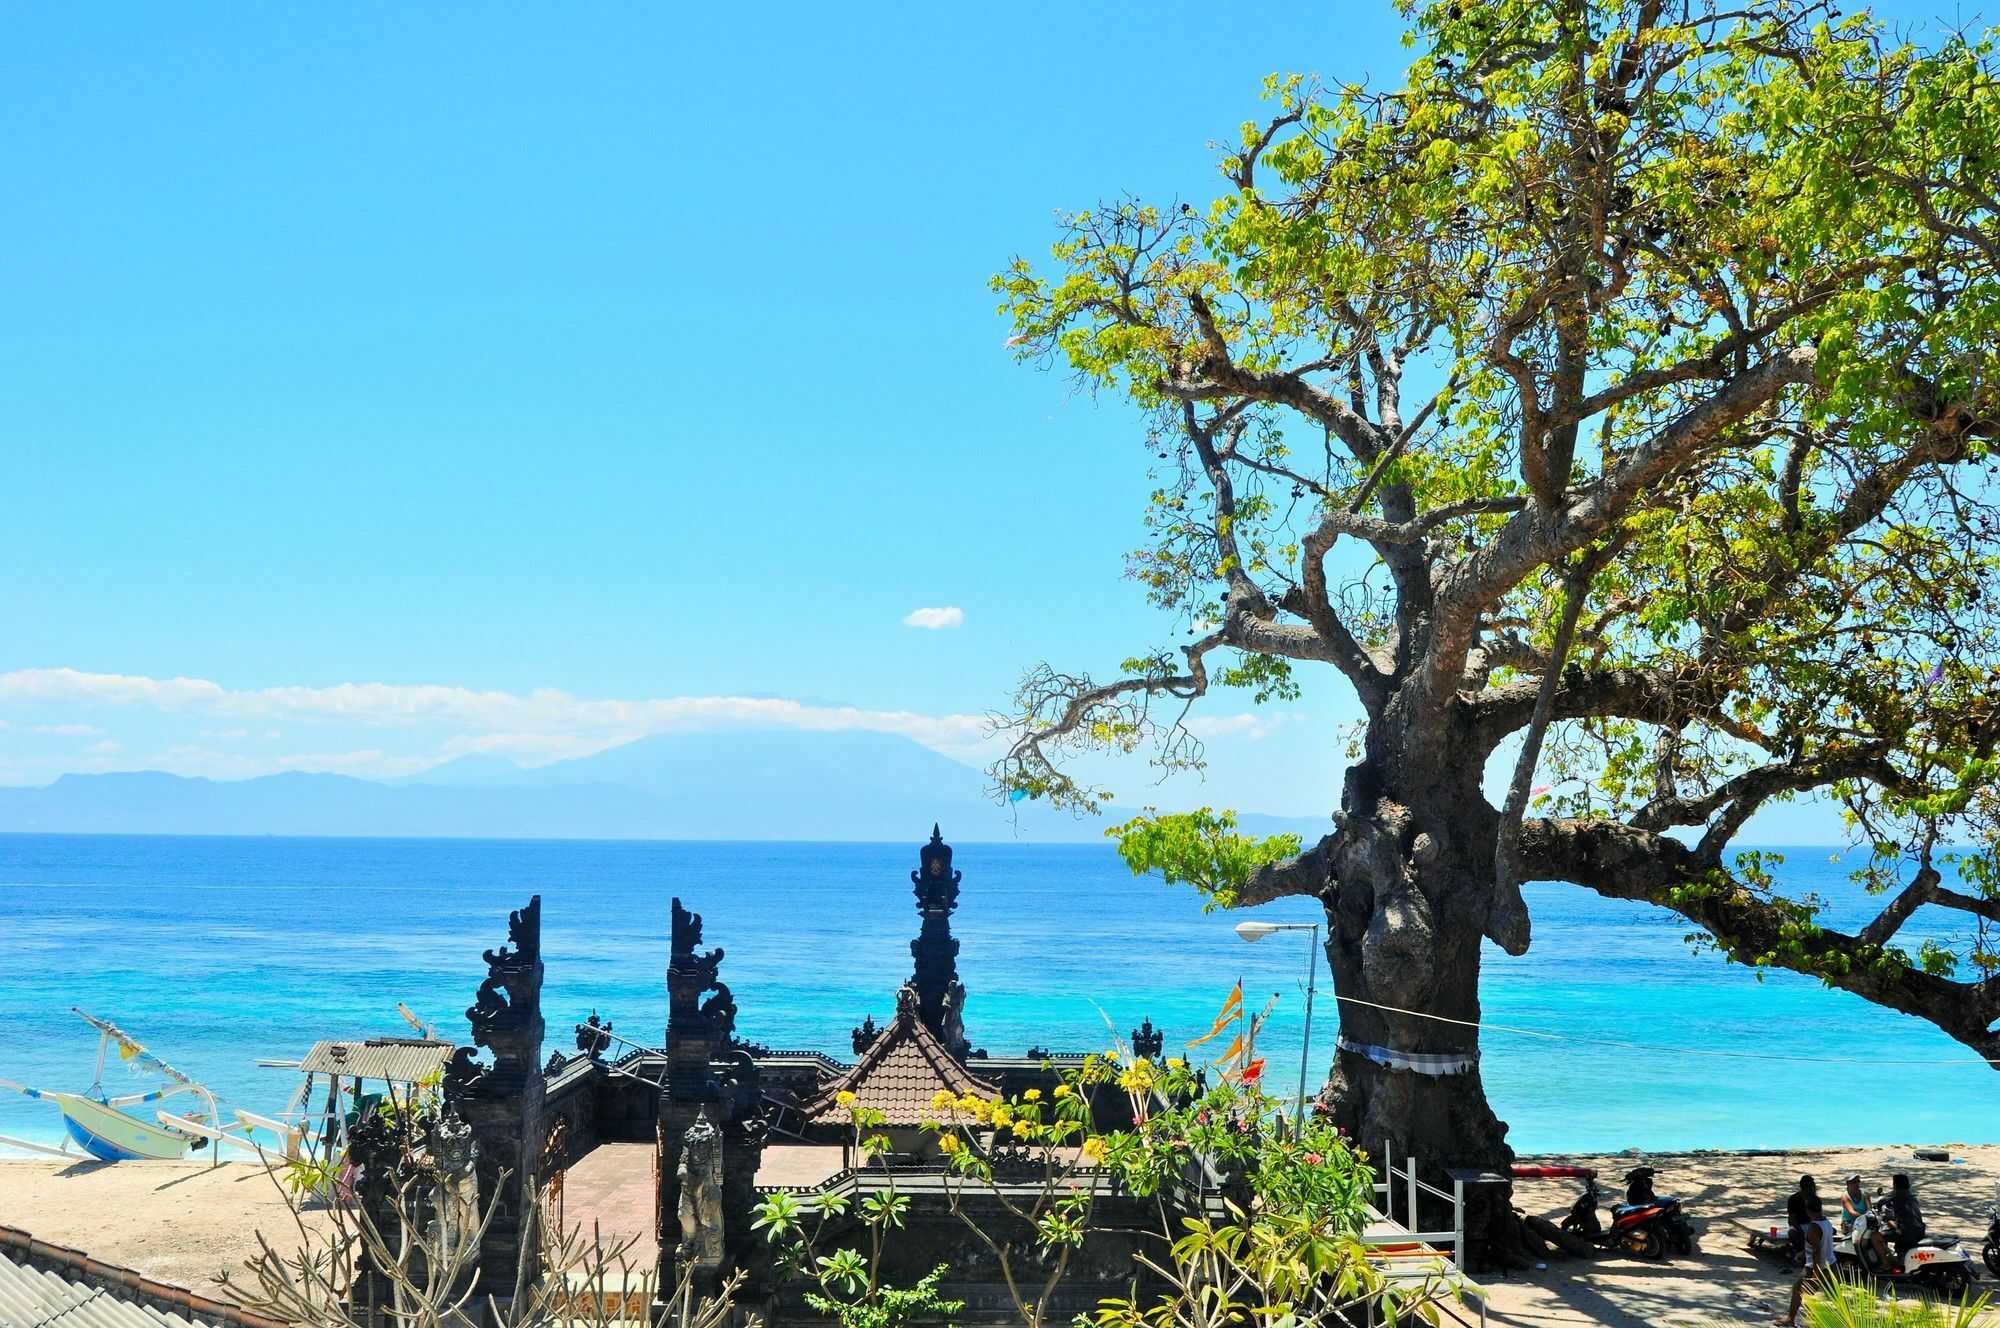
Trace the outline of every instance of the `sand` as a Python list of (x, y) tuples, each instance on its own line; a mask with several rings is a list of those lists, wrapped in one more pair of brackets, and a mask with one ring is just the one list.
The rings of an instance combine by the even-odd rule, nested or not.
[[(1911, 1174), (1931, 1235), (1960, 1235), (1976, 1262), (2000, 1170), (2000, 1145), (1952, 1146), (1949, 1151), (1965, 1165), (1914, 1162), (1909, 1146), (1776, 1152), (1537, 1157), (1529, 1161), (1593, 1166), (1612, 1187), (1635, 1165), (1657, 1167), (1656, 1190), (1681, 1198), (1697, 1228), (1699, 1254), (1654, 1265), (1623, 1257), (1552, 1261), (1545, 1272), (1483, 1278), (1491, 1293), (1489, 1322), (1494, 1325), (1644, 1324), (1672, 1328), (1688, 1325), (1767, 1323), (1784, 1310), (1794, 1275), (1772, 1256), (1751, 1254), (1744, 1235), (1727, 1221), (1735, 1217), (1761, 1227), (1784, 1226), (1784, 1199), (1804, 1173), (1815, 1176), (1824, 1199), (1835, 1199), (1847, 1174), (1858, 1173), (1877, 1191), (1886, 1191), (1890, 1173)], [(1576, 1181), (1520, 1181), (1515, 1190), (1516, 1206), (1560, 1220), (1577, 1194)], [(1978, 1289), (1993, 1291), (1995, 1286), (1982, 1268)]]
[[(1652, 1265), (1621, 1257), (1552, 1262), (1545, 1272), (1488, 1278), (1491, 1324), (1539, 1328), (1591, 1324), (1686, 1326), (1769, 1322), (1789, 1292), (1790, 1274), (1773, 1260), (1749, 1253), (1729, 1217), (1766, 1225), (1783, 1222), (1783, 1199), (1801, 1173), (1811, 1173), (1831, 1195), (1847, 1173), (1858, 1171), (1883, 1187), (1894, 1170), (1912, 1174), (1933, 1234), (1959, 1234), (1976, 1255), (2000, 1170), (2000, 1145), (1952, 1147), (1964, 1165), (1912, 1162), (1909, 1147), (1837, 1149), (1793, 1152), (1667, 1154), (1533, 1159), (1595, 1166), (1611, 1182), (1642, 1161), (1660, 1169), (1659, 1192), (1680, 1196), (1694, 1218), (1702, 1246), (1697, 1257)], [(276, 1240), (291, 1221), (273, 1181), (253, 1162), (216, 1166), (172, 1163), (68, 1164), (58, 1161), (0, 1161), (0, 1223), (173, 1284), (215, 1295), (214, 1276), (251, 1256), (260, 1226)], [(1526, 1181), (1516, 1187), (1517, 1204), (1559, 1218), (1575, 1196), (1574, 1182)]]
[(276, 1179), (254, 1160), (221, 1164), (135, 1161), (118, 1163), (0, 1160), (0, 1225), (26, 1231), (40, 1240), (77, 1249), (103, 1262), (130, 1268), (158, 1281), (222, 1299), (216, 1279), (225, 1269), (241, 1273), (243, 1262), (257, 1252), (255, 1233), (262, 1229), (274, 1244), (296, 1249), (296, 1228)]

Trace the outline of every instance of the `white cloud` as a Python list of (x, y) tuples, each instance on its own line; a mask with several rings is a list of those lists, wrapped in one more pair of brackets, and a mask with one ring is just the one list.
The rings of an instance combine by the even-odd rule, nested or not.
[(224, 694), (220, 685), (210, 681), (180, 678), (162, 680), (149, 677), (90, 673), (62, 668), (18, 670), (0, 675), (0, 704), (63, 702), (114, 706), (148, 704), (162, 708), (175, 708), (200, 702), (212, 702)]
[(78, 723), (63, 723), (61, 724), (36, 724), (31, 727), (34, 732), (51, 735), (70, 736), (97, 736), (105, 733), (104, 729), (94, 725)]
[[(872, 731), (898, 734), (957, 758), (977, 758), (989, 743), (984, 715), (940, 715), (748, 696), (689, 696), (631, 699), (585, 699), (551, 687), (518, 693), (440, 685), (346, 683), (328, 687), (283, 686), (235, 691), (208, 680), (86, 673), (68, 668), (0, 673), (0, 707), (57, 704), (94, 709), (142, 707), (164, 712), (187, 710), (261, 724), (289, 721), (385, 728), (439, 726), (456, 731), (428, 756), (407, 758), (368, 751), (248, 758), (259, 769), (343, 769), (398, 773), (470, 752), (487, 752), (540, 763), (584, 755), (650, 734), (675, 731), (770, 728), (810, 731)], [(239, 769), (238, 759), (206, 749), (171, 748), (159, 755), (163, 767), (217, 773)], [(213, 740), (237, 739), (250, 729), (210, 728), (199, 733)]]
[(100, 756), (113, 754), (122, 750), (121, 745), (114, 740), (107, 739), (94, 744), (86, 749), (87, 754)]
[(961, 608), (954, 606), (942, 607), (919, 607), (902, 619), (903, 625), (928, 630), (956, 629), (963, 625), (964, 613)]

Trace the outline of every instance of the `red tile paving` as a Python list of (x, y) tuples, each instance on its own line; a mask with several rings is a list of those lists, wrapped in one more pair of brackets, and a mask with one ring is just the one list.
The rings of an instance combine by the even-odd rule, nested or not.
[[(586, 1241), (597, 1231), (607, 1248), (626, 1239), (633, 1242), (623, 1257), (634, 1270), (653, 1267), (659, 1258), (654, 1225), (655, 1208), (654, 1145), (637, 1143), (607, 1143), (598, 1146), (569, 1168), (563, 1180), (562, 1220), (566, 1230), (580, 1231)], [(839, 1146), (770, 1144), (765, 1148), (756, 1181), (761, 1185), (815, 1185), (843, 1169), (843, 1151)]]
[(800, 1185), (816, 1185), (834, 1175), (843, 1168), (845, 1150), (837, 1146), (819, 1145), (790, 1145), (772, 1144), (766, 1146), (755, 1182), (761, 1186)]
[(594, 1229), (608, 1248), (621, 1241), (633, 1242), (623, 1258), (636, 1270), (656, 1266), (658, 1258), (655, 1224), (654, 1144), (646, 1143), (608, 1143), (599, 1145), (567, 1170), (563, 1183), (562, 1216), (564, 1226), (590, 1240)]

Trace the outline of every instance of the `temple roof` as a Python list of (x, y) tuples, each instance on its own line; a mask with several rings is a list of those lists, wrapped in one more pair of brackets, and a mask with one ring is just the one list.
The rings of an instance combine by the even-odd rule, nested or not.
[(896, 1018), (862, 1051), (858, 1063), (828, 1084), (803, 1108), (810, 1123), (818, 1125), (847, 1124), (849, 1108), (836, 1100), (843, 1091), (855, 1094), (857, 1106), (881, 1112), (890, 1126), (914, 1127), (923, 1121), (939, 1091), (998, 1099), (999, 1088), (975, 1076), (956, 1060), (919, 1017), (913, 989), (906, 987), (899, 997)]

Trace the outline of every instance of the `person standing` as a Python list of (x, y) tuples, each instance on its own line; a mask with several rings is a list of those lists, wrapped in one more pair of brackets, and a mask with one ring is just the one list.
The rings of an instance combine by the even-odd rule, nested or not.
[(1810, 1285), (1823, 1283), (1831, 1279), (1835, 1263), (1833, 1224), (1825, 1218), (1823, 1205), (1817, 1194), (1807, 1197), (1804, 1209), (1806, 1220), (1799, 1228), (1804, 1250), (1804, 1264), (1792, 1291), (1787, 1313), (1773, 1322), (1781, 1328), (1789, 1328), (1796, 1323), (1805, 1293)]

